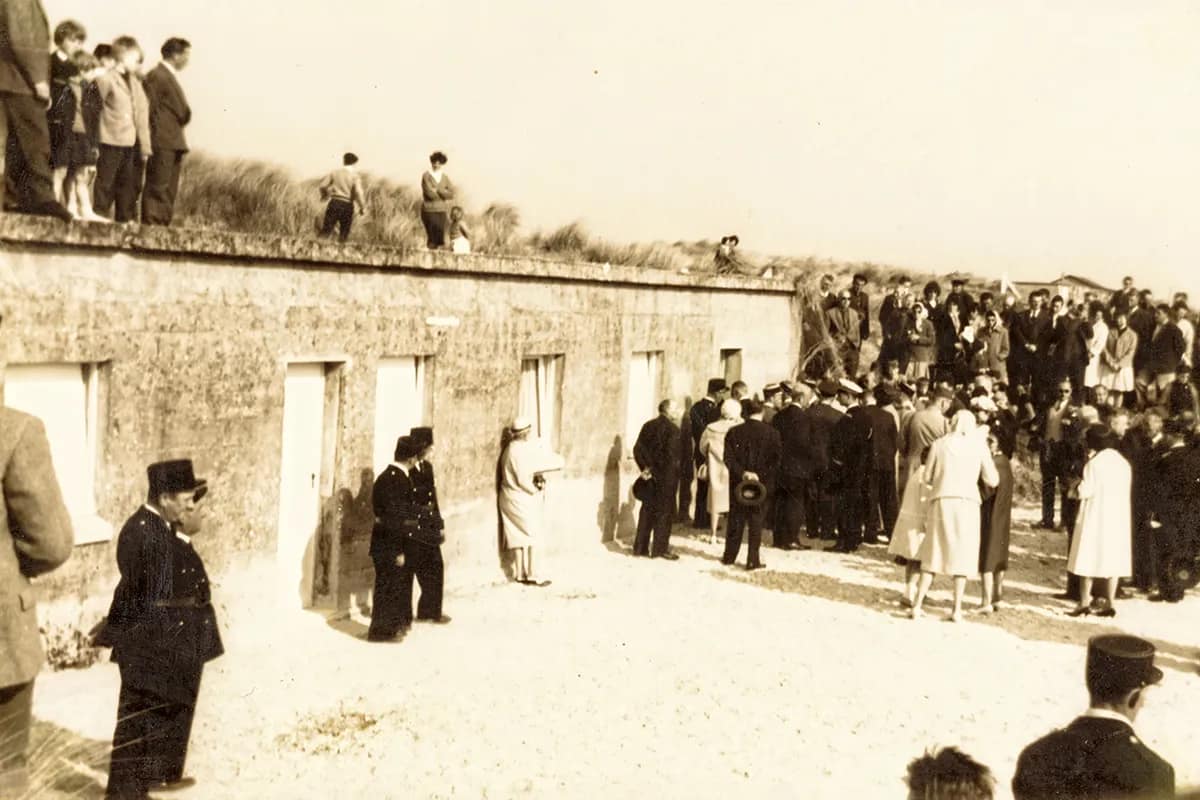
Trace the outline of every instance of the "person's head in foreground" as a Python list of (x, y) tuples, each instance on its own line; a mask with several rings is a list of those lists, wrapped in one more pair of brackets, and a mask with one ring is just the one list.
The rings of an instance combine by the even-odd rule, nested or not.
[(1133, 721), (1145, 703), (1145, 688), (1159, 683), (1163, 678), (1163, 672), (1154, 665), (1155, 646), (1142, 638), (1121, 634), (1096, 636), (1089, 640), (1085, 673), (1085, 680), (1092, 708), (1113, 711)]
[(936, 751), (930, 751), (910, 762), (907, 769), (908, 800), (991, 800), (994, 796), (995, 779), (990, 769), (956, 748), (949, 747)]

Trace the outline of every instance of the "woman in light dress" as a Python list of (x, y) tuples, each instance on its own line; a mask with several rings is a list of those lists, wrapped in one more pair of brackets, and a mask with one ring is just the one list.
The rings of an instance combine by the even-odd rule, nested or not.
[(905, 587), (902, 605), (910, 609), (914, 605), (921, 573), (920, 550), (925, 534), (929, 506), (926, 494), (923, 466), (928, 457), (930, 448), (926, 446), (920, 455), (920, 460), (907, 480), (897, 519), (891, 534), (888, 551), (896, 563), (905, 567)]
[(539, 578), (538, 562), (534, 558), (544, 536), (544, 480), (543, 473), (561, 469), (563, 465), (562, 457), (548, 451), (537, 438), (531, 438), (532, 422), (519, 416), (511, 427), (511, 440), (502, 456), (499, 507), (505, 548), (513, 552), (515, 581), (528, 585), (548, 586), (550, 581)]
[(1138, 345), (1138, 335), (1128, 324), (1128, 314), (1118, 313), (1115, 318), (1113, 328), (1109, 331), (1105, 349), (1101, 354), (1100, 381), (1109, 391), (1109, 401), (1111, 405), (1118, 406), (1123, 405), (1127, 393), (1135, 391), (1134, 358)]
[(1117, 615), (1113, 606), (1119, 578), (1132, 575), (1132, 524), (1131, 493), (1132, 471), (1130, 465), (1115, 448), (1115, 440), (1105, 425), (1095, 424), (1084, 432), (1089, 457), (1077, 490), (1081, 504), (1071, 544), (1067, 567), (1067, 571), (1080, 577), (1080, 603), (1069, 615), (1075, 617), (1089, 615), (1092, 585), (1095, 579), (1102, 580), (1107, 600), (1105, 608), (1097, 612), (1096, 616), (1111, 617)]
[(923, 615), (923, 603), (935, 575), (948, 575), (954, 578), (954, 602), (950, 620), (956, 622), (962, 620), (962, 604), (967, 576), (978, 574), (980, 543), (980, 481), (993, 488), (999, 481), (995, 464), (986, 444), (987, 428), (978, 428), (971, 411), (961, 410), (952, 419), (951, 432), (932, 443), (923, 475), (929, 503), (926, 534), (919, 552), (922, 573), (911, 615), (915, 620)]
[(729, 472), (724, 462), (724, 448), (725, 436), (729, 430), (742, 422), (740, 401), (727, 398), (720, 407), (721, 418), (706, 427), (699, 442), (699, 449), (706, 459), (704, 466), (709, 483), (708, 508), (710, 515), (710, 541), (715, 544), (720, 515), (728, 513), (730, 500)]
[(1085, 369), (1084, 378), (1084, 386), (1088, 391), (1088, 400), (1094, 399), (1094, 392), (1090, 391), (1102, 382), (1102, 367), (1103, 354), (1108, 344), (1109, 328), (1104, 319), (1104, 307), (1099, 303), (1093, 303), (1089, 311), (1092, 334), (1088, 341), (1088, 352), (1089, 360)]

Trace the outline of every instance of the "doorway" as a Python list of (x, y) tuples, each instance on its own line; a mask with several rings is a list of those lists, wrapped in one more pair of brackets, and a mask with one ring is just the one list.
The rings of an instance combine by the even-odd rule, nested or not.
[(326, 365), (321, 363), (291, 363), (286, 366), (281, 452), (279, 524), (277, 542), (277, 567), (279, 596), (285, 607), (304, 608), (312, 605), (314, 564), (321, 524), (320, 492), (325, 434), (326, 404)]

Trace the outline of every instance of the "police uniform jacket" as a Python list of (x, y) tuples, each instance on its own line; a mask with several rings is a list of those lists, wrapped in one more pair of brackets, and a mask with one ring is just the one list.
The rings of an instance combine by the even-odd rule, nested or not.
[(700, 452), (699, 445), (700, 439), (708, 425), (720, 419), (720, 412), (717, 403), (712, 399), (706, 396), (693, 405), (689, 412), (689, 421), (692, 443), (694, 464), (698, 467), (705, 462), (705, 455)]
[(413, 541), (425, 544), (441, 544), (442, 537), (440, 532), (444, 530), (445, 525), (440, 510), (435, 481), (434, 468), (430, 462), (420, 461), (411, 471), (409, 477), (414, 493), (414, 501), (418, 506), (423, 508), (427, 516), (425, 526), (426, 532), (434, 532), (438, 534), (435, 540), (427, 536), (414, 536)]
[(433, 511), (418, 502), (418, 494), (414, 486), (414, 470), (409, 474), (395, 464), (391, 464), (378, 476), (373, 487), (372, 502), (375, 517), (369, 553), (374, 558), (393, 559), (405, 552), (414, 538), (420, 538), (427, 544), (440, 538), (440, 532), (435, 529)]
[(1130, 724), (1115, 719), (1081, 716), (1064, 729), (1055, 731), (1028, 746), (1020, 755), (1012, 786), (1015, 800), (1107, 800), (1111, 798), (1174, 798), (1174, 768), (1139, 740)]
[(114, 594), (106, 622), (95, 644), (113, 647), (112, 660), (122, 665), (122, 680), (178, 703), (194, 704), (199, 682), (194, 679), (205, 663), (224, 653), (211, 600), (211, 590), (204, 564), (186, 536), (176, 533), (165, 519), (145, 505), (128, 519), (118, 535), (117, 562), (121, 577)]

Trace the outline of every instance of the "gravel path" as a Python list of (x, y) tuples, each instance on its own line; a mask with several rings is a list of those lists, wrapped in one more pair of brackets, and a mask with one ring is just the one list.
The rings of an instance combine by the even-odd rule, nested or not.
[[(956, 625), (943, 621), (950, 586), (936, 582), (927, 620), (909, 621), (898, 608), (900, 573), (879, 545), (851, 555), (763, 550), (769, 570), (752, 573), (718, 564), (718, 548), (680, 528), (673, 545), (684, 557), (676, 563), (632, 558), (620, 547), (555, 562), (552, 587), (540, 589), (498, 582), (453, 591), (447, 598), (448, 627), (419, 626), (400, 646), (366, 645), (356, 621), (328, 624), (316, 614), (273, 612), (267, 606), (224, 609), (227, 654), (207, 670), (187, 770), (201, 781), (180, 798), (616, 798), (882, 798), (903, 796), (904, 765), (928, 746), (956, 744), (994, 769), (1004, 798), (1020, 747), (1084, 709), (1083, 660), (1086, 637), (1105, 630), (1125, 630), (1156, 641), (1167, 680), (1151, 695), (1138, 725), (1142, 737), (1175, 765), (1181, 787), (1200, 785), (1200, 732), (1195, 723), (1200, 706), (1200, 596), (1167, 608), (1139, 599), (1121, 602), (1115, 620), (1068, 619), (1055, 599), (1065, 562), (1065, 535), (1028, 530), (1028, 515), (1018, 515), (1008, 596), (1014, 606), (993, 617)], [(118, 682), (113, 664), (44, 676), (37, 685), (36, 711), (45, 735), (74, 741), (58, 758), (70, 767), (76, 796), (98, 796), (96, 785), (78, 785), (89, 775), (102, 781), (106, 764), (82, 764), (85, 746), (111, 737)], [(260, 577), (249, 572), (216, 588), (249, 587)]]

